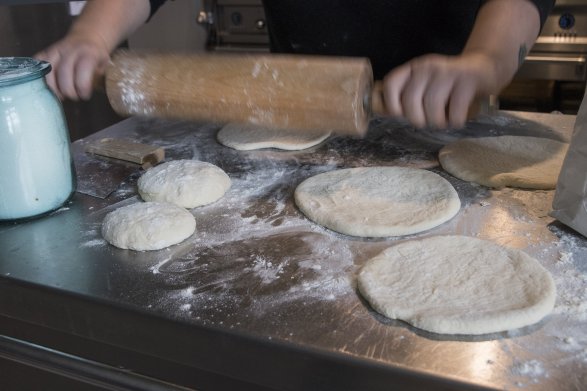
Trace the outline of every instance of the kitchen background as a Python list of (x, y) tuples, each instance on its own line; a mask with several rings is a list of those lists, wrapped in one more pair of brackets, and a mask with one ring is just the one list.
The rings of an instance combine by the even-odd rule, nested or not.
[[(587, 0), (558, 0), (527, 60), (512, 82), (499, 97), (500, 109), (545, 112), (558, 111), (569, 114), (576, 114), (584, 93), (587, 76)], [(174, 0), (166, 3), (152, 19), (122, 45), (135, 49), (150, 49), (160, 51), (200, 52), (204, 51), (263, 52), (268, 50), (268, 41), (261, 0)], [(83, 6), (85, 1), (15, 0), (2, 2), (0, 11), (0, 56), (30, 56), (63, 36)], [(104, 94), (97, 91), (89, 102), (64, 102), (64, 108), (70, 129), (72, 141), (81, 138), (121, 120), (111, 109)]]

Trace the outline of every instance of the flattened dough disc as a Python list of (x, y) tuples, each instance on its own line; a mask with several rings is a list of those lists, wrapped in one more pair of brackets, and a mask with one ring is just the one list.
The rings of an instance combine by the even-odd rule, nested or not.
[(450, 183), (435, 173), (421, 169), (398, 167), (367, 167), (344, 169), (323, 173), (307, 179), (296, 188), (294, 195), (296, 204), (307, 217), (317, 223), (338, 232), (349, 235), (363, 237), (380, 237), (412, 234), (433, 228), (451, 219), (460, 210), (460, 201), (457, 193)]
[(403, 320), (419, 328), (433, 332), (449, 334), (483, 334), (508, 330), (526, 326), (537, 322), (552, 311), (555, 302), (556, 288), (550, 273), (533, 258), (521, 251), (500, 246), (491, 242), (465, 236), (438, 236), (420, 240), (408, 241), (389, 248), (367, 262), (361, 270), (358, 279), (358, 286), (361, 293), (376, 311), (390, 318)]
[(278, 129), (260, 127), (256, 125), (244, 124), (230, 123), (221, 128), (217, 135), (217, 140), (224, 145), (237, 150), (253, 150), (267, 148), (275, 148), (285, 150), (300, 150), (309, 148), (320, 143), (329, 137), (332, 132), (318, 131), (313, 132), (306, 130)]
[(495, 188), (514, 187), (533, 189), (555, 189), (563, 161), (568, 148), (567, 144), (557, 141), (543, 138), (519, 136), (499, 136), (497, 137), (471, 138), (459, 140), (442, 148), (439, 153), (439, 159), (442, 166), (446, 171), (460, 179)]

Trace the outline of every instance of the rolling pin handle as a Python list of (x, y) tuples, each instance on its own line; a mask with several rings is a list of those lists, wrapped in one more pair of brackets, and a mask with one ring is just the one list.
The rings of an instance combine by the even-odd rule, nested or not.
[(468, 110), (467, 119), (468, 120), (474, 119), (480, 116), (489, 115), (495, 115), (498, 107), (497, 97), (493, 95), (480, 95), (475, 97)]
[(96, 91), (102, 92), (106, 92), (106, 86), (105, 75), (103, 74), (99, 74), (95, 73), (93, 77), (92, 82), (93, 90)]
[(372, 87), (370, 96), (366, 97), (371, 103), (366, 107), (370, 107), (369, 112), (373, 114), (384, 115), (388, 115), (385, 105), (384, 97), (383, 92), (383, 84), (381, 80), (376, 80)]

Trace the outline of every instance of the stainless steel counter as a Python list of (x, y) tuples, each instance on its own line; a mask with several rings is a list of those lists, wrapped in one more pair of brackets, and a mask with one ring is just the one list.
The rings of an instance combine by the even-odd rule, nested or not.
[[(69, 204), (48, 216), (28, 222), (0, 225), (0, 313), (12, 326), (0, 330), (5, 334), (177, 384), (215, 389), (225, 382), (206, 383), (206, 375), (273, 389), (388, 389), (394, 385), (406, 389), (454, 389), (471, 388), (569, 390), (587, 388), (587, 240), (548, 216), (554, 192), (507, 189), (497, 191), (456, 179), (440, 169), (435, 155), (441, 146), (460, 137), (510, 134), (538, 136), (569, 140), (575, 116), (502, 112), (497, 117), (480, 119), (461, 131), (416, 130), (406, 124), (386, 119), (373, 119), (367, 138), (360, 140), (336, 136), (309, 150), (294, 152), (271, 150), (240, 152), (219, 145), (214, 139), (219, 126), (132, 118), (73, 144), (80, 183), (86, 186), (98, 185), (96, 178), (115, 172), (119, 162), (83, 155), (83, 145), (96, 138), (120, 137), (165, 147), (168, 159), (200, 159), (222, 167), (232, 179), (232, 187), (219, 202), (191, 210), (197, 221), (197, 231), (189, 240), (167, 249), (151, 252), (135, 252), (111, 247), (100, 237), (100, 226), (105, 213), (138, 200), (136, 189), (138, 170), (105, 200), (77, 193)], [(387, 247), (404, 240), (442, 234), (471, 235), (522, 250), (539, 260), (554, 276), (559, 294), (554, 312), (538, 324), (522, 329), (481, 336), (455, 336), (431, 334), (376, 314), (356, 291), (356, 273), (365, 261)], [(461, 198), (462, 208), (454, 219), (430, 231), (399, 238), (361, 239), (334, 233), (307, 220), (295, 207), (292, 196), (297, 183), (310, 176), (338, 168), (378, 165), (397, 165), (431, 169), (451, 182)], [(141, 356), (141, 360), (114, 358), (96, 346)], [(19, 331), (25, 325), (33, 325), (38, 334), (48, 333), (46, 339)], [(51, 332), (76, 341), (73, 345), (48, 338)]]

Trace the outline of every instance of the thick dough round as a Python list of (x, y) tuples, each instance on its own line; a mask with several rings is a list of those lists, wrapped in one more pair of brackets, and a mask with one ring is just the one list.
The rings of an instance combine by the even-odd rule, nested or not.
[(103, 221), (102, 228), (102, 235), (106, 241), (115, 246), (124, 249), (129, 249), (141, 251), (148, 250), (158, 250), (181, 242), (193, 234), (196, 227), (195, 217), (185, 209), (169, 203), (145, 202), (122, 207), (107, 214)]
[(169, 202), (188, 209), (212, 203), (221, 198), (230, 187), (231, 181), (227, 174), (220, 168), (212, 164), (194, 160), (176, 160), (161, 164), (145, 172), (138, 180), (138, 190), (143, 200), (148, 201)]
[(437, 226), (447, 221), (456, 215), (460, 208), (460, 201), (457, 193), (450, 183), (435, 173), (421, 169), (398, 167), (368, 167), (344, 169), (323, 173), (307, 179), (296, 188), (294, 195), (296, 204), (307, 217), (317, 223), (338, 232), (349, 235), (363, 237), (379, 237), (405, 235), (420, 232)]
[(228, 147), (238, 150), (253, 150), (267, 148), (275, 148), (285, 150), (300, 150), (309, 148), (320, 143), (330, 136), (331, 132), (318, 131), (314, 132), (303, 130), (279, 129), (265, 128), (249, 124), (243, 124), (229, 123), (222, 128), (217, 134), (217, 140), (222, 144)]
[(438, 236), (420, 240), (408, 241), (389, 248), (367, 262), (358, 275), (358, 286), (361, 293), (376, 311), (390, 318), (403, 320), (419, 328), (437, 333), (454, 334), (481, 334), (504, 331), (530, 325), (540, 320), (552, 311), (555, 302), (556, 290), (552, 277), (537, 261), (521, 251), (500, 246), (491, 242), (465, 236)]
[(460, 179), (495, 188), (514, 187), (533, 189), (555, 189), (563, 161), (568, 148), (568, 144), (549, 139), (533, 137), (517, 136), (499, 136), (495, 137), (473, 138), (463, 139), (447, 145), (440, 150), (439, 159), (442, 166), (446, 171)]

